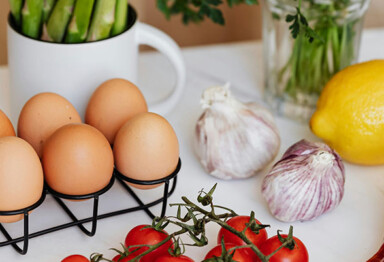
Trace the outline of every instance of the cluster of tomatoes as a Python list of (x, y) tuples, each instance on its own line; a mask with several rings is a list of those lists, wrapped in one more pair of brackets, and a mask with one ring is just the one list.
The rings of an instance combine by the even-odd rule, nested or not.
[[(307, 262), (309, 261), (307, 249), (299, 238), (293, 237), (295, 244), (292, 249), (285, 247), (281, 249), (268, 260), (271, 262)], [(282, 245), (282, 243), (277, 234), (269, 239), (265, 229), (260, 229), (258, 233), (253, 232), (249, 227), (245, 231), (246, 237), (265, 255), (269, 255)], [(234, 234), (223, 228), (221, 228), (218, 234), (217, 241), (218, 245), (208, 252), (205, 259), (216, 257), (220, 257), (223, 251), (221, 242), (224, 242), (226, 251), (235, 247), (248, 245), (243, 240)], [(260, 261), (256, 253), (251, 250), (251, 248), (237, 248), (233, 254), (232, 259), (239, 262), (253, 262)], [(237, 216), (228, 220), (227, 224), (236, 230), (240, 232), (244, 230), (250, 221), (250, 216)], [(281, 234), (281, 238), (287, 238), (287, 235)], [(259, 221), (255, 219), (257, 224), (262, 225)]]
[[(159, 231), (146, 225), (140, 225), (133, 228), (127, 235), (125, 241), (125, 245), (129, 251), (135, 251), (125, 256), (117, 255), (111, 260), (115, 262), (127, 262), (146, 251), (149, 247), (137, 247), (137, 245), (155, 245), (163, 241), (169, 236), (167, 232), (163, 231)], [(242, 239), (222, 227), (218, 234), (217, 241), (217, 245), (206, 254), (205, 259), (223, 256), (223, 245), (226, 250), (235, 250), (228, 253), (233, 256), (232, 259), (239, 262), (256, 262), (260, 260), (256, 254), (249, 247), (239, 248), (234, 248), (247, 245)], [(282, 245), (282, 239), (289, 237), (283, 234), (274, 236), (269, 239), (265, 228), (260, 229), (258, 233), (253, 232), (249, 227), (245, 231), (246, 237), (265, 255), (269, 255)], [(298, 238), (294, 237), (294, 247), (285, 247), (281, 249), (268, 260), (271, 262), (309, 262), (307, 249), (303, 243)], [(184, 255), (174, 256), (168, 252), (169, 248), (173, 246), (172, 240), (169, 240), (158, 248), (142, 257), (139, 262), (193, 262), (192, 259)], [(243, 231), (249, 223), (251, 218), (248, 216), (237, 216), (228, 220), (227, 224), (239, 232)], [(78, 255), (72, 255), (61, 261), (64, 262), (89, 262), (88, 258)], [(257, 224), (262, 225), (259, 221), (255, 220)]]

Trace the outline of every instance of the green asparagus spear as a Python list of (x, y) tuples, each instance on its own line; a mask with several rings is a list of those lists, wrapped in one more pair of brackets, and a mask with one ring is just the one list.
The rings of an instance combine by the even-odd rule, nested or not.
[(114, 20), (115, 8), (116, 4), (116, 0), (98, 0), (96, 3), (95, 10), (92, 19), (90, 30), (88, 34), (87, 40), (88, 42), (93, 41), (104, 39), (109, 37)]
[(42, 20), (42, 16), (43, 0), (25, 0), (24, 7), (23, 5), (22, 12), (22, 30), (23, 34), (33, 38), (39, 38), (41, 30)]
[(10, 8), (11, 12), (13, 16), (17, 26), (20, 26), (21, 22), (21, 16), (22, 0), (9, 0)]
[(77, 1), (75, 7), (71, 21), (68, 28), (65, 40), (66, 43), (75, 43), (84, 42), (87, 36), (88, 29), (93, 9), (94, 0), (80, 0), (82, 1)]
[(55, 4), (56, 0), (44, 0), (43, 9), (43, 22), (45, 23), (47, 22), (52, 11)]
[(115, 21), (112, 28), (111, 35), (112, 36), (114, 36), (121, 33), (126, 30), (127, 24), (128, 4), (128, 0), (117, 0), (116, 4), (115, 17)]
[(56, 42), (62, 42), (65, 32), (73, 11), (75, 0), (58, 0), (49, 18), (47, 25), (46, 32), (47, 36), (44, 36), (44, 40)]

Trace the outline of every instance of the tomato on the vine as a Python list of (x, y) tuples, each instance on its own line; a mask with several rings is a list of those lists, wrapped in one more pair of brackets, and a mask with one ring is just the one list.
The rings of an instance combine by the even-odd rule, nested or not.
[[(270, 258), (269, 262), (309, 262), (309, 257), (308, 252), (305, 246), (301, 240), (295, 237), (293, 237), (295, 244), (292, 250), (286, 247), (281, 249), (274, 255)], [(259, 248), (261, 252), (265, 255), (269, 255), (279, 247), (283, 244), (282, 243), (277, 234), (264, 242)], [(289, 235), (281, 234), (281, 238), (287, 238)]]
[[(133, 228), (127, 235), (125, 241), (125, 246), (130, 247), (128, 246), (143, 245), (154, 245), (159, 243), (168, 237), (168, 233), (164, 231), (159, 231), (147, 225), (140, 225)], [(171, 240), (168, 240), (167, 242), (149, 253), (141, 258), (139, 262), (152, 262), (158, 257), (164, 254), (168, 254), (168, 249), (173, 245)], [(136, 256), (148, 250), (148, 247), (132, 247), (128, 249), (131, 251), (139, 249), (133, 253)]]
[(76, 255), (71, 255), (63, 259), (61, 262), (89, 262), (89, 259), (81, 255), (80, 255), (74, 254)]
[[(223, 228), (221, 228), (218, 234), (217, 243), (220, 244), (223, 237), (225, 243), (232, 243), (238, 245), (246, 245), (246, 243), (240, 238), (234, 234), (227, 230)], [(246, 237), (257, 247), (267, 239), (267, 233), (265, 229), (260, 229), (258, 234), (254, 232), (249, 228), (245, 232)], [(250, 223), (250, 216), (237, 216), (228, 220), (226, 223), (233, 228), (238, 231), (243, 231), (246, 226), (246, 223)], [(262, 225), (256, 218), (255, 220), (257, 224)]]
[(188, 257), (183, 255), (177, 256), (173, 256), (169, 254), (165, 255), (163, 255), (157, 258), (154, 262), (193, 262), (195, 261)]
[[(240, 262), (250, 262), (254, 261), (253, 259), (253, 255), (250, 254), (246, 248), (240, 248), (238, 249), (237, 249), (233, 252), (233, 251), (228, 253), (233, 254), (233, 260)], [(217, 257), (220, 257), (222, 253), (222, 248), (221, 244), (219, 245), (218, 245), (209, 251), (205, 257), (205, 259)], [(232, 248), (238, 246), (230, 243), (225, 243), (225, 249), (228, 250)]]
[[(232, 243), (238, 246), (245, 245), (247, 244), (240, 238), (234, 234), (227, 230), (223, 228), (221, 228), (218, 234), (217, 243), (220, 244), (223, 238), (225, 243)], [(263, 228), (259, 230), (258, 234), (254, 232), (248, 227), (245, 232), (246, 237), (256, 246), (259, 247), (263, 242), (267, 240), (267, 231)], [(246, 224), (250, 222), (251, 216), (237, 216), (228, 220), (226, 223), (233, 228), (238, 231), (242, 231), (246, 228)], [(247, 250), (254, 258), (254, 260), (257, 259), (257, 255), (249, 248)], [(255, 218), (255, 222), (260, 225), (262, 224)]]

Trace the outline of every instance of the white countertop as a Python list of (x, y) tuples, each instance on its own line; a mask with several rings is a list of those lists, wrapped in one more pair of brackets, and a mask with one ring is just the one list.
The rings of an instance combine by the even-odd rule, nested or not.
[[(182, 49), (187, 66), (187, 85), (183, 97), (173, 112), (166, 116), (176, 130), (181, 146), (180, 154), (183, 163), (175, 193), (171, 196), (169, 203), (178, 202), (183, 194), (193, 200), (201, 188), (210, 189), (217, 181), (218, 187), (214, 196), (216, 203), (233, 208), (237, 213), (248, 215), (252, 209), (260, 221), (271, 226), (268, 232), (270, 236), (276, 234), (277, 228), (287, 232), (290, 224), (277, 221), (269, 212), (266, 204), (261, 195), (260, 185), (264, 174), (245, 180), (223, 181), (207, 175), (201, 167), (192, 150), (192, 139), (195, 123), (202, 111), (199, 102), (202, 91), (209, 86), (232, 82), (232, 92), (243, 101), (261, 101), (261, 94), (263, 71), (261, 42), (249, 42), (236, 44), (216, 45)], [(294, 227), (294, 234), (304, 242), (309, 252), (311, 262), (338, 262), (342, 261), (355, 262), (365, 261), (375, 253), (384, 240), (384, 166), (367, 167), (346, 164), (345, 195), (340, 205), (333, 211), (320, 217), (313, 221), (292, 223)], [(108, 249), (114, 247), (118, 248), (129, 230), (136, 225), (152, 222), (143, 211), (99, 220), (96, 236), (88, 237), (77, 228), (72, 228), (31, 239), (27, 256), (18, 255), (10, 246), (0, 247), (0, 261), (34, 262), (50, 262), (59, 261), (67, 255), (79, 253), (87, 256), (94, 252), (104, 253), (111, 257), (114, 253)], [(164, 57), (156, 53), (150, 52), (142, 55), (140, 59), (140, 87), (149, 101), (165, 92), (163, 88), (170, 86), (174, 81), (171, 64)], [(69, 221), (48, 195), (45, 202), (30, 215), (31, 232)], [(279, 156), (291, 145), (302, 138), (317, 140), (311, 133), (308, 127), (281, 117), (276, 118), (282, 141)], [(382, 30), (368, 30), (364, 32), (360, 60), (367, 60), (375, 58), (384, 58), (384, 29)], [(111, 190), (101, 197), (100, 214), (104, 211), (132, 205), (134, 200), (124, 194), (116, 183)], [(209, 225), (207, 235), (211, 242), (205, 248), (188, 248), (187, 253), (196, 261), (201, 261), (208, 250), (216, 244), (217, 226)], [(1, 108), (7, 111), (8, 70), (3, 66), (0, 70), (0, 96), (2, 101)], [(85, 202), (69, 203), (80, 217), (90, 216), (93, 203)], [(161, 189), (137, 192), (143, 199), (154, 199), (161, 195)], [(20, 236), (22, 231), (22, 222), (5, 226), (14, 235)], [(168, 207), (167, 214), (176, 214), (176, 210)], [(159, 206), (153, 209), (159, 212)], [(0, 236), (0, 242), (5, 240)]]

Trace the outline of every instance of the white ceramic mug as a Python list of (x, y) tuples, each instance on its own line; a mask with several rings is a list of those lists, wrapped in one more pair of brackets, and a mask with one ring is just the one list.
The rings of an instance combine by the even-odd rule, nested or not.
[(8, 59), (10, 74), (10, 88), (11, 118), (15, 123), (25, 102), (34, 95), (41, 92), (55, 92), (67, 98), (75, 107), (79, 113), (83, 117), (89, 99), (94, 90), (103, 82), (111, 78), (121, 78), (128, 79), (137, 85), (138, 71), (138, 63), (139, 45), (144, 44), (154, 47), (167, 56), (173, 65), (177, 74), (176, 85), (170, 95), (161, 101), (149, 105), (149, 110), (161, 114), (166, 114), (175, 106), (181, 96), (185, 81), (186, 74), (185, 65), (178, 45), (167, 35), (154, 27), (138, 22), (135, 10), (130, 6), (128, 30), (121, 34), (104, 40), (89, 43), (69, 44), (53, 43), (32, 39), (21, 34), (13, 28), (11, 18), (8, 19)]

